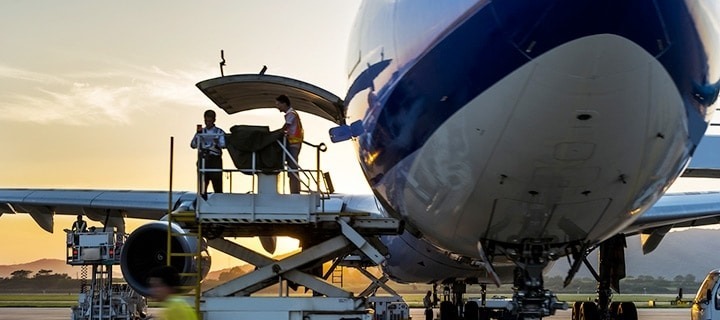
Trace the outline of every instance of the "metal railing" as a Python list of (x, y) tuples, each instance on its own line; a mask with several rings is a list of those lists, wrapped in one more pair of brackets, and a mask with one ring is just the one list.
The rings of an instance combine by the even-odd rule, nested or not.
[[(282, 157), (283, 167), (276, 172), (285, 176), (280, 185), (283, 194), (285, 193), (291, 173), (297, 176), (301, 186), (301, 192), (315, 192), (321, 195), (321, 198), (325, 199), (329, 198), (329, 194), (333, 192), (329, 178), (326, 173), (320, 169), (321, 159), (321, 153), (327, 151), (327, 147), (323, 142), (317, 145), (304, 141), (303, 143), (314, 148), (316, 157), (315, 162), (315, 168), (311, 169), (305, 169), (299, 165), (298, 159), (293, 158), (286, 145), (285, 137), (281, 140), (275, 141), (282, 150)], [(205, 189), (205, 175), (208, 173), (214, 173), (219, 172), (223, 173), (223, 180), (229, 180), (229, 193), (235, 193), (233, 189), (234, 179), (235, 174), (239, 173), (250, 175), (250, 189), (238, 193), (256, 193), (256, 175), (260, 173), (267, 173), (268, 170), (258, 169), (258, 156), (257, 152), (252, 152), (251, 159), (251, 167), (248, 169), (206, 168), (206, 161), (200, 141), (203, 137), (215, 137), (220, 135), (216, 134), (205, 133), (196, 135), (198, 149), (197, 156), (197, 187), (198, 195), (204, 195)], [(297, 169), (292, 169), (287, 166), (288, 160), (297, 165)]]
[[(329, 194), (333, 192), (327, 189), (323, 190), (321, 183), (326, 181), (322, 171), (321, 171), (320, 166), (321, 152), (327, 151), (327, 146), (323, 143), (316, 145), (303, 140), (303, 144), (313, 147), (316, 151), (316, 164), (314, 169), (304, 170), (299, 164), (298, 159), (295, 159), (286, 147), (285, 137), (282, 142), (277, 141), (278, 145), (283, 149), (283, 163), (286, 164), (288, 160), (293, 162), (297, 167), (299, 169), (292, 169), (285, 165), (285, 170), (288, 175), (293, 174), (297, 177), (300, 182), (309, 192), (312, 188), (311, 184), (315, 185), (315, 191), (323, 197), (321, 198), (329, 198)], [(302, 174), (305, 179), (301, 179), (300, 174)], [(327, 188), (327, 183), (324, 184)]]

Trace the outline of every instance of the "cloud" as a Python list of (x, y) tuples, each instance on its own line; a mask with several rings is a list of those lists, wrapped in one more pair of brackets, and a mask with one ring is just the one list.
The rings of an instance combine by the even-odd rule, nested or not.
[(180, 70), (164, 70), (158, 67), (123, 66), (123, 70), (93, 71), (76, 71), (60, 74), (47, 74), (0, 65), (0, 82), (7, 90), (0, 94), (0, 121), (47, 123), (59, 123), (76, 125), (103, 124), (123, 125), (132, 123), (133, 117), (140, 115), (149, 110), (163, 110), (180, 106), (194, 106), (207, 104), (207, 99), (195, 88), (194, 84), (212, 72), (206, 69), (198, 68), (190, 71)]
[(50, 75), (19, 69), (7, 66), (0, 65), (0, 79), (5, 78), (12, 80), (26, 81), (30, 82), (45, 83), (60, 83), (64, 81), (60, 78)]

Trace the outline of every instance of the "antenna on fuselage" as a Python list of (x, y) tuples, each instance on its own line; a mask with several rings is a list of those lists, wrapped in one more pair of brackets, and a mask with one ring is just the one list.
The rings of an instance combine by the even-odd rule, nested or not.
[(220, 70), (221, 72), (221, 76), (224, 76), (224, 67), (226, 64), (226, 62), (224, 56), (224, 50), (221, 50), (221, 61), (219, 63)]
[(259, 75), (264, 75), (267, 69), (267, 66), (265, 65), (263, 65), (263, 67), (259, 73)]

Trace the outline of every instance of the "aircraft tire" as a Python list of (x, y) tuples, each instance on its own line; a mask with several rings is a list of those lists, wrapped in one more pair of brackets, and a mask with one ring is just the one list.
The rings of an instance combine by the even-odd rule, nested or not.
[(619, 308), (618, 312), (619, 316), (618, 319), (623, 320), (638, 320), (637, 308), (633, 302), (621, 302)]
[(469, 301), (465, 304), (464, 313), (464, 319), (467, 320), (479, 320), (479, 311), (478, 304), (474, 301)]
[(478, 318), (480, 320), (490, 320), (490, 310), (486, 308), (481, 308), (479, 309)]
[(599, 320), (599, 316), (597, 306), (594, 302), (583, 302), (581, 306), (580, 313), (580, 319), (578, 320)]
[(444, 301), (440, 303), (440, 320), (458, 320), (457, 309), (457, 308), (452, 302), (448, 301)]
[(573, 303), (572, 310), (571, 320), (580, 320), (579, 316), (582, 303), (583, 302), (577, 301)]
[(609, 307), (610, 319), (621, 319), (621, 317), (619, 314), (619, 310), (621, 302), (611, 302), (610, 306)]
[(620, 302), (618, 301), (614, 301), (610, 303), (610, 306), (608, 310), (610, 313), (610, 319), (613, 320), (619, 320), (623, 318), (620, 314)]

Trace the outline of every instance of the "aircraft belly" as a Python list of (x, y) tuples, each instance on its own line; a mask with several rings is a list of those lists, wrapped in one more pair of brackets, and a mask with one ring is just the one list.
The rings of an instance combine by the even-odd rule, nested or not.
[(504, 242), (516, 242), (526, 238), (544, 238), (556, 243), (575, 241), (596, 242), (605, 239), (632, 222), (634, 216), (648, 208), (679, 173), (688, 157), (689, 143), (684, 105), (675, 85), (660, 63), (639, 46), (621, 37), (607, 34), (582, 38), (559, 47), (533, 60), (506, 77), (475, 98), (436, 130), (420, 150), (411, 156), (404, 193), (404, 209), (408, 220), (434, 242), (444, 248), (473, 257), (477, 257), (477, 242), (482, 239)]
[[(473, 278), (482, 283), (489, 283), (493, 281), (491, 276), (481, 263), (475, 262), (448, 254), (427, 242), (423, 239), (419, 239), (406, 232), (397, 236), (385, 236), (380, 238), (391, 253), (381, 268), (396, 281), (404, 283), (429, 283), (449, 279), (462, 279)], [(514, 264), (510, 262), (496, 262), (495, 269), (499, 273), (502, 283), (512, 282)]]

